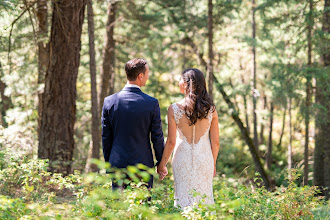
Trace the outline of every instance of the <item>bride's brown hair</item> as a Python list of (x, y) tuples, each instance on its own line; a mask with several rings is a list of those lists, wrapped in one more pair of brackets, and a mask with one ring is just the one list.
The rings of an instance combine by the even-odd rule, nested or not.
[(184, 70), (181, 76), (183, 81), (187, 83), (186, 93), (185, 104), (184, 110), (186, 115), (190, 121), (190, 125), (196, 124), (197, 120), (207, 118), (210, 111), (212, 112), (216, 109), (212, 99), (209, 95), (206, 89), (206, 84), (204, 74), (200, 70), (193, 68)]

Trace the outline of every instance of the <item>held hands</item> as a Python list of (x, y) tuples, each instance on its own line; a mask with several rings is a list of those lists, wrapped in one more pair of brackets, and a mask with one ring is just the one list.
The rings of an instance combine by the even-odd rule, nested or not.
[(168, 173), (167, 167), (166, 166), (162, 166), (160, 163), (158, 167), (157, 165), (157, 172), (159, 175), (159, 177), (162, 181), (164, 178)]

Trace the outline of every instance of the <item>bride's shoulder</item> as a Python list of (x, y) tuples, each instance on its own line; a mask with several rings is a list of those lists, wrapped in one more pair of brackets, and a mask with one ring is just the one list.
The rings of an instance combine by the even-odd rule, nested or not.
[(171, 109), (175, 111), (178, 110), (182, 110), (184, 107), (184, 100), (181, 100), (181, 101), (173, 103), (169, 106), (169, 109)]
[(182, 108), (183, 102), (181, 101), (173, 103), (169, 106), (168, 111), (169, 112), (176, 112), (178, 111)]

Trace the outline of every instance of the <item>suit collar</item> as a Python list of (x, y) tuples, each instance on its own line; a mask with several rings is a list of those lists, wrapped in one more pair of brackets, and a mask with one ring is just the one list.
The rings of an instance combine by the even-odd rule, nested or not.
[(136, 87), (125, 87), (124, 86), (123, 91), (136, 92), (141, 92), (141, 89), (140, 89)]

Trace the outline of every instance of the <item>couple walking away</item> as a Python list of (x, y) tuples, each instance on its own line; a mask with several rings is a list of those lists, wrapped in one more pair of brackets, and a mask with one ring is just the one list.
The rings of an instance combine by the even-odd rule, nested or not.
[[(151, 137), (156, 159), (157, 172), (162, 180), (168, 173), (166, 165), (173, 151), (172, 163), (174, 179), (175, 199), (175, 206), (181, 208), (191, 205), (195, 202), (199, 202), (203, 197), (205, 204), (214, 204), (212, 180), (216, 172), (216, 161), (219, 149), (219, 140), (218, 117), (215, 106), (206, 89), (205, 77), (199, 69), (187, 69), (183, 71), (179, 82), (180, 92), (185, 95), (183, 100), (172, 104), (168, 109), (168, 136), (165, 146), (162, 128), (159, 103), (157, 99), (149, 96), (141, 91), (141, 87), (145, 85), (149, 77), (149, 68), (145, 59), (132, 59), (126, 63), (125, 68), (127, 79), (127, 84), (121, 91), (105, 98), (102, 113), (102, 140), (104, 157), (105, 161), (110, 163), (112, 167), (125, 168), (130, 165), (143, 164), (149, 167), (154, 167), (154, 163), (150, 141)], [(124, 188), (127, 186), (119, 186), (113, 181), (113, 189)], [(152, 176), (147, 187), (152, 188), (153, 182)], [(199, 196), (192, 196), (196, 191)]]

